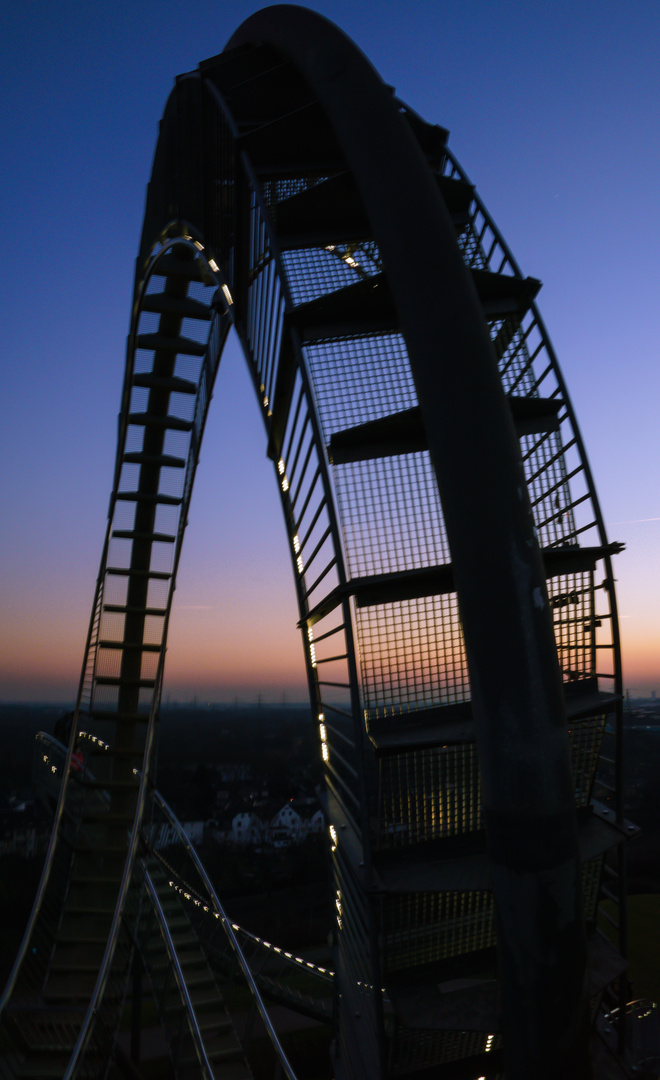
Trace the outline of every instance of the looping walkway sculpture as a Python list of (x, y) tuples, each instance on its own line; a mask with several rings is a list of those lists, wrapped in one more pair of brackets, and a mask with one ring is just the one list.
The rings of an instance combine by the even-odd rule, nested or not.
[[(563, 380), (534, 302), (540, 283), (523, 275), (447, 144), (447, 133), (403, 106), (339, 29), (309, 10), (277, 5), (247, 19), (223, 52), (177, 80), (161, 123), (138, 258), (113, 493), (76, 714), (94, 736), (93, 780), (73, 813), (64, 783), (44, 876), (28, 933), (4, 999), (4, 1016), (29, 1061), (45, 1051), (34, 1016), (59, 1002), (72, 1038), (62, 1049), (62, 1076), (95, 1075), (120, 1011), (130, 952), (123, 941), (153, 760), (169, 613), (201, 439), (222, 350), (230, 325), (238, 331), (262, 412), (289, 540), (313, 713), (317, 717), (336, 899), (336, 1074), (345, 1078), (428, 1075), (461, 1060), (461, 1076), (588, 1076), (589, 1010), (626, 967), (594, 930), (606, 854), (621, 850), (620, 729), (621, 671), (611, 555), (585, 454)], [(622, 861), (608, 859), (609, 893), (623, 901)], [(608, 716), (616, 733), (613, 765), (599, 758)], [(109, 794), (100, 814), (98, 789)]]

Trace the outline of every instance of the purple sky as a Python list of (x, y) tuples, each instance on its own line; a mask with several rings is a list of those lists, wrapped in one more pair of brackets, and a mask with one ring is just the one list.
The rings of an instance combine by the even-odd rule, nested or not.
[[(134, 264), (158, 123), (175, 76), (222, 49), (237, 26), (261, 3), (157, 0), (49, 3), (28, 0), (5, 9), (0, 47), (0, 193), (5, 217), (0, 268), (4, 316), (0, 448), (3, 471), (0, 529), (0, 700), (71, 700), (75, 694), (105, 526), (111, 480)], [(562, 366), (584, 437), (611, 538), (626, 541), (628, 551), (617, 559), (626, 684), (634, 694), (660, 688), (660, 506), (658, 418), (660, 371), (658, 356), (660, 216), (657, 207), (660, 8), (654, 3), (590, 2), (421, 2), (320, 0), (307, 5), (336, 21), (366, 53), (386, 80), (422, 117), (450, 128), (450, 142), (524, 270), (545, 282), (538, 301)], [(166, 697), (204, 700), (302, 697), (303, 669), (289, 559), (272, 470), (241, 355), (233, 344), (223, 359), (207, 430), (180, 571), (166, 671)]]

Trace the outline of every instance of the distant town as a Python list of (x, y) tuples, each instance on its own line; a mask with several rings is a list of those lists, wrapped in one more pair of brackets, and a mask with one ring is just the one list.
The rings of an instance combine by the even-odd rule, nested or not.
[[(198, 850), (230, 914), (234, 910), (248, 930), (270, 936), (294, 949), (326, 942), (333, 921), (328, 898), (324, 821), (317, 792), (322, 779), (316, 731), (308, 705), (165, 705), (161, 712), (156, 784)], [(0, 934), (0, 975), (9, 969), (34, 895), (51, 828), (50, 816), (36, 797), (31, 781), (37, 731), (53, 733), (66, 705), (0, 705), (0, 732), (4, 748), (0, 763), (0, 855), (6, 872), (0, 875), (0, 899), (6, 919)], [(660, 803), (657, 798), (657, 778), (660, 772), (660, 699), (628, 698), (625, 705), (626, 815), (643, 830), (629, 846), (629, 886), (631, 892), (660, 892)], [(163, 832), (156, 844), (165, 847), (170, 838)]]

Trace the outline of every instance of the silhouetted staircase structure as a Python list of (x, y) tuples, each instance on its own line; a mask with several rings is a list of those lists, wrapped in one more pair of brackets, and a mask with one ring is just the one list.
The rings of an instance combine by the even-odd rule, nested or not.
[[(515, 941), (496, 930), (492, 798), (481, 797), (499, 778), (490, 755), (506, 753), (489, 734), (505, 687), (515, 696), (536, 663), (541, 687), (553, 686), (550, 729), (563, 729), (557, 665), (562, 685), (568, 735), (551, 740), (549, 803), (565, 790), (562, 825), (539, 839), (539, 849), (577, 831), (556, 864), (580, 860), (592, 1013), (609, 987), (624, 993), (625, 962), (595, 929), (604, 866), (625, 927), (621, 769), (621, 674), (612, 555), (567, 390), (534, 302), (540, 282), (524, 277), (447, 143), (447, 132), (424, 121), (397, 99), (340, 33), (312, 12), (282, 6), (247, 20), (224, 51), (178, 79), (161, 122), (138, 261), (110, 516), (75, 721), (94, 738), (93, 782), (66, 780), (33, 921), (4, 999), (7, 1028), (27, 1055), (24, 1066), (7, 1057), (13, 1077), (41, 1050), (34, 1017), (58, 1005), (69, 1033), (62, 1076), (92, 1075), (110, 1050), (131, 959), (129, 927), (141, 886), (135, 874), (148, 798), (171, 599), (205, 418), (224, 341), (232, 323), (241, 340), (261, 408), (289, 537), (312, 704), (318, 723), (337, 912), (336, 1074), (341, 1077), (500, 1076), (503, 1066), (500, 972)], [(567, 1000), (584, 1010), (578, 960), (565, 966)], [(617, 732), (614, 765), (599, 760), (606, 724)], [(530, 726), (551, 700), (538, 688), (530, 697)], [(156, 877), (151, 896), (164, 915), (163, 882)], [(170, 962), (189, 980), (172, 936)], [(536, 742), (508, 757), (534, 758)], [(573, 873), (573, 909), (581, 902)]]

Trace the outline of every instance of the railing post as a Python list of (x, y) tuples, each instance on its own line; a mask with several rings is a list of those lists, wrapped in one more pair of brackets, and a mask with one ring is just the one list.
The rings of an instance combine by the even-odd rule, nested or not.
[(139, 950), (134, 947), (132, 966), (132, 996), (131, 1019), (131, 1033), (130, 1050), (131, 1060), (136, 1066), (140, 1063), (141, 1052), (142, 993), (142, 965)]

